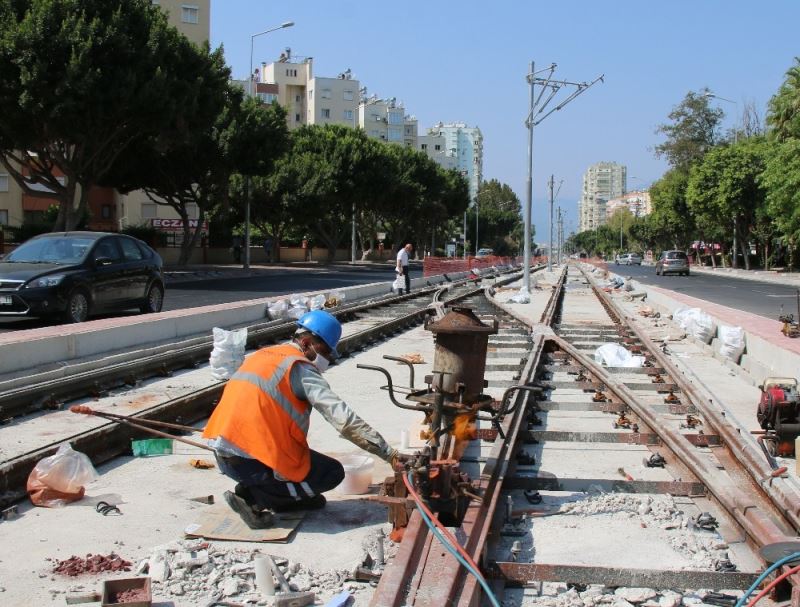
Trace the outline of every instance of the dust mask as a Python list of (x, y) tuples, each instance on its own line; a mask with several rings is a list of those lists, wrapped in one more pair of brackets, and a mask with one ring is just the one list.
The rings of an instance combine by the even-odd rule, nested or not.
[(330, 365), (330, 361), (325, 357), (320, 354), (314, 349), (316, 356), (312, 362), (317, 369), (318, 369), (320, 373), (324, 373), (328, 369)]

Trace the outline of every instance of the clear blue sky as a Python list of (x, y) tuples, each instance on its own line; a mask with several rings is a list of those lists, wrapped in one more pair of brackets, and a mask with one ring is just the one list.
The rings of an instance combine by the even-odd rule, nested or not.
[(523, 124), (529, 102), (525, 75), (531, 59), (539, 68), (557, 62), (556, 77), (580, 82), (605, 73), (605, 83), (596, 85), (537, 127), (534, 136), (533, 216), (539, 241), (545, 240), (547, 177), (552, 173), (564, 183), (557, 203), (568, 209), (567, 228), (576, 229), (576, 207), (586, 166), (605, 159), (627, 165), (629, 190), (649, 184), (661, 176), (667, 165), (654, 157), (652, 149), (661, 139), (654, 131), (687, 92), (707, 86), (715, 93), (739, 103), (716, 102), (727, 114), (724, 126), (732, 127), (745, 101), (754, 101), (762, 111), (800, 50), (797, 45), (800, 2), (789, 0), (754, 2), (750, 0), (629, 0), (537, 2), (529, 0), (404, 1), (399, 3), (295, 0), (291, 2), (267, 2), (256, 0), (212, 0), (211, 46), (223, 45), (235, 77), (244, 78), (249, 70), (250, 35), (292, 19), (296, 25), (255, 39), (255, 64), (276, 59), (286, 45), (299, 56), (313, 56), (315, 75), (334, 77), (348, 67), (370, 94), (401, 99), (409, 113), (418, 117), (421, 133), (433, 123), (462, 121), (481, 128), (484, 138), (484, 178), (507, 182), (524, 202), (526, 173), (526, 131)]

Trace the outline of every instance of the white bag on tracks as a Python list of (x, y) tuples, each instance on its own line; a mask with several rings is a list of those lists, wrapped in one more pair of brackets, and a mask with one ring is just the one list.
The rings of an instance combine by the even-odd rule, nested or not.
[(734, 362), (738, 362), (745, 348), (745, 342), (744, 331), (742, 327), (734, 326), (720, 325), (718, 329), (719, 346), (718, 351), (721, 355), (730, 359)]
[(213, 377), (218, 380), (228, 380), (244, 362), (247, 337), (247, 327), (230, 331), (213, 327), (214, 346), (210, 358), (210, 363)]
[(632, 355), (626, 348), (614, 343), (607, 343), (597, 348), (594, 355), (595, 361), (607, 367), (626, 367), (628, 368), (641, 367), (645, 361), (645, 357)]

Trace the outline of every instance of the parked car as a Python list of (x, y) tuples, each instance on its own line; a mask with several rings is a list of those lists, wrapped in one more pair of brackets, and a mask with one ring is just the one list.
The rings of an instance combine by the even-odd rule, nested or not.
[(615, 261), (616, 265), (642, 265), (642, 257), (635, 253), (625, 253), (627, 254), (618, 255)]
[(488, 257), (493, 255), (494, 254), (493, 249), (489, 248), (480, 248), (477, 253), (475, 257)]
[(83, 321), (96, 312), (137, 308), (143, 313), (157, 312), (162, 309), (165, 290), (161, 257), (145, 243), (126, 235), (96, 232), (61, 232), (39, 235), (25, 242), (0, 261), (0, 316), (61, 316), (66, 322), (75, 323)]
[(655, 264), (656, 275), (665, 275), (669, 273), (680, 274), (687, 276), (690, 274), (689, 261), (685, 252), (677, 250), (672, 250), (668, 251), (663, 251)]

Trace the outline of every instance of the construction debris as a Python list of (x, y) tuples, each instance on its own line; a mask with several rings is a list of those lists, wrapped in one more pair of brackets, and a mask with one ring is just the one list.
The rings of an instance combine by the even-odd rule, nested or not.
[(424, 357), (419, 353), (408, 353), (398, 356), (402, 359), (406, 361), (411, 364), (425, 364)]
[(113, 552), (108, 555), (94, 555), (90, 553), (84, 558), (73, 556), (67, 559), (56, 561), (53, 569), (53, 573), (74, 577), (86, 573), (94, 574), (106, 571), (118, 572), (131, 570), (132, 564)]

